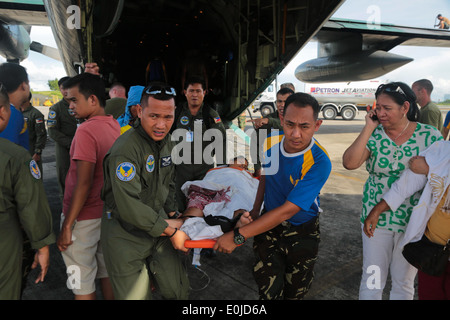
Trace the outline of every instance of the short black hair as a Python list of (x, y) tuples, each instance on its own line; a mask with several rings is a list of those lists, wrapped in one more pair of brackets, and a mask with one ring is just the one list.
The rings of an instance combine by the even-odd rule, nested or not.
[(201, 84), (204, 91), (205, 89), (206, 91), (206, 83), (204, 79), (200, 77), (189, 77), (185, 83), (184, 88), (186, 91), (189, 86), (190, 85), (197, 84)]
[(29, 83), (28, 75), (25, 68), (19, 64), (13, 63), (4, 63), (0, 65), (0, 82), (3, 84), (9, 94), (10, 93), (15, 92), (21, 84), (25, 82)]
[(285, 115), (288, 108), (291, 104), (296, 105), (294, 106), (305, 108), (303, 107), (311, 106), (313, 110), (314, 116), (314, 117), (317, 121), (319, 114), (320, 110), (320, 106), (317, 100), (312, 96), (308, 94), (300, 92), (298, 92), (289, 96), (286, 100), (284, 109), (283, 116)]
[(58, 85), (60, 88), (62, 84), (64, 89), (64, 83), (69, 80), (70, 80), (70, 77), (66, 76), (67, 77), (63, 77), (58, 81)]
[(277, 95), (281, 94), (280, 95), (292, 94), (296, 93), (293, 90), (287, 87), (284, 87), (280, 89), (277, 93)]
[[(142, 108), (146, 108), (148, 105), (148, 97), (152, 97), (158, 100), (165, 101), (172, 99), (173, 99), (175, 103), (176, 93), (176, 92), (174, 88), (168, 84), (163, 82), (155, 81), (154, 82), (150, 82), (147, 87), (143, 90), (140, 104)], [(157, 92), (157, 93), (154, 94), (148, 93), (150, 89)], [(166, 92), (173, 92), (173, 94), (169, 94)]]
[(100, 106), (105, 107), (106, 103), (106, 98), (105, 85), (102, 79), (97, 75), (89, 73), (82, 73), (70, 79), (63, 83), (64, 88), (69, 89), (74, 87), (78, 87), (79, 92), (87, 99), (92, 95), (94, 95), (98, 98)]
[(7, 90), (5, 86), (1, 83), (0, 84), (0, 106), (2, 106), (9, 107), (10, 103), (10, 102)]

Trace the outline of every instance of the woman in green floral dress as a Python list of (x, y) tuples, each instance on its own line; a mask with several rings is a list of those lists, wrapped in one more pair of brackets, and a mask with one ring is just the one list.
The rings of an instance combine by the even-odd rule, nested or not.
[[(369, 176), (365, 184), (363, 193), (361, 221), (362, 225), (373, 207), (381, 200), (383, 195), (398, 178), (408, 165), (408, 161), (435, 142), (442, 139), (440, 132), (434, 127), (416, 122), (420, 111), (416, 103), (416, 96), (409, 86), (400, 82), (395, 82), (382, 85), (376, 90), (376, 109), (369, 112), (366, 116), (366, 124), (358, 137), (343, 155), (343, 164), (346, 169), (353, 170), (358, 168), (365, 163)], [(367, 237), (362, 231), (363, 249), (363, 268), (359, 298), (366, 300), (381, 299), (388, 273), (391, 275), (392, 287), (390, 294), (390, 299), (408, 300), (414, 298), (414, 280), (417, 270), (405, 260), (398, 245), (403, 236), (413, 208), (417, 204), (420, 197), (420, 191), (405, 201), (396, 212), (389, 211), (383, 212), (380, 216), (373, 237)]]

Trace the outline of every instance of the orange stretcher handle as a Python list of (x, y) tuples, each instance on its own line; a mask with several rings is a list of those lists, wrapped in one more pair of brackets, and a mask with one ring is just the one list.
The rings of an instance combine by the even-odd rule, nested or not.
[(187, 248), (213, 248), (216, 242), (216, 240), (210, 239), (205, 239), (203, 240), (186, 240), (184, 245), (186, 249)]

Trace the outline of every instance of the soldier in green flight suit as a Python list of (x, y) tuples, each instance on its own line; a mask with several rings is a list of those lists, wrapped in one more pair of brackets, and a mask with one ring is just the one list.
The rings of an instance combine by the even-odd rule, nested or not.
[[(23, 245), (22, 228), (25, 232), (33, 249), (37, 250), (32, 268), (40, 264), (41, 270), (36, 282), (44, 281), (49, 265), (49, 245), (55, 242), (55, 236), (52, 230), (52, 217), (44, 189), (39, 168), (25, 149), (3, 138), (0, 138), (0, 171), (0, 190), (0, 239), (0, 300), (19, 300), (21, 293), (22, 271), (22, 249)], [(6, 128), (11, 112), (7, 92), (0, 84), (0, 132)]]
[(175, 214), (174, 181), (175, 167), (171, 156), (174, 145), (169, 134), (174, 119), (175, 109), (175, 89), (163, 84), (156, 83), (148, 86), (143, 92), (141, 104), (137, 106), (139, 119), (132, 128), (119, 137), (104, 159), (104, 186), (102, 192), (104, 203), (104, 214), (102, 218), (101, 241), (106, 266), (116, 299), (146, 300), (151, 298), (151, 284), (155, 285), (165, 299), (188, 299), (189, 282), (185, 268), (176, 249), (187, 251), (184, 247), (184, 233), (177, 229), (182, 226), (175, 220), (169, 220), (168, 216)]
[(66, 99), (67, 95), (67, 91), (64, 87), (64, 82), (70, 78), (68, 76), (60, 79), (58, 83), (60, 90), (63, 95), (63, 99), (51, 107), (49, 111), (47, 125), (50, 138), (54, 140), (56, 144), (55, 148), (58, 183), (60, 190), (61, 203), (64, 197), (65, 181), (66, 175), (70, 166), (70, 147), (77, 128), (77, 121), (73, 115), (69, 108), (70, 103)]
[(40, 169), (41, 173), (43, 172), (42, 161), (41, 156), (42, 152), (46, 145), (47, 137), (47, 131), (45, 125), (45, 119), (43, 114), (36, 108), (31, 104), (32, 95), (30, 94), (29, 102), (21, 107), (21, 110), (28, 127), (29, 135), (29, 151), (32, 157), (37, 163)]
[[(207, 172), (214, 167), (214, 153), (216, 156), (216, 165), (227, 165), (226, 153), (227, 137), (225, 128), (218, 113), (203, 101), (206, 93), (206, 85), (202, 78), (191, 78), (186, 81), (184, 93), (186, 97), (187, 103), (183, 105), (177, 110), (174, 123), (171, 130), (174, 140), (178, 142), (176, 152), (177, 157), (179, 157), (176, 161), (176, 198), (179, 211), (184, 211), (186, 207), (186, 198), (181, 189), (182, 186), (186, 181), (199, 180), (203, 179)], [(210, 135), (217, 134), (212, 143)], [(208, 129), (216, 129), (210, 131), (207, 134)]]

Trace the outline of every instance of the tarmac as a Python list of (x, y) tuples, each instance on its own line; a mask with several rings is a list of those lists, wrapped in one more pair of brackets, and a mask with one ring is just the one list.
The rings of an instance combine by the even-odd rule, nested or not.
[[(357, 300), (362, 271), (362, 248), (360, 215), (363, 186), (368, 174), (363, 166), (357, 170), (349, 171), (342, 167), (342, 154), (355, 139), (363, 127), (365, 112), (360, 112), (353, 121), (345, 121), (340, 119), (324, 121), (315, 137), (327, 151), (332, 161), (332, 172), (320, 195), (323, 212), (320, 216), (321, 241), (319, 249), (319, 255), (315, 268), (315, 278), (305, 300)], [(230, 254), (217, 253), (201, 255), (200, 266), (192, 266), (192, 254), (180, 254), (187, 268), (191, 287), (189, 300), (194, 301), (208, 300), (221, 301), (255, 301), (259, 299), (257, 287), (252, 275), (252, 268), (254, 260), (251, 238), (246, 243)], [(73, 300), (73, 295), (66, 285), (67, 277), (65, 265), (56, 245), (51, 245), (51, 263), (45, 281), (39, 284), (33, 284), (39, 271), (33, 270), (30, 274), (22, 298), (24, 300)], [(43, 176), (45, 189), (53, 216), (55, 234), (59, 233), (61, 206), (56, 178), (56, 169), (54, 143), (50, 138), (43, 153)], [(238, 151), (249, 147), (241, 132), (229, 130), (228, 139), (238, 145)], [(389, 299), (389, 280), (383, 295), (383, 299)], [(102, 299), (101, 291), (97, 293), (98, 299)], [(153, 299), (160, 299), (156, 291)]]

